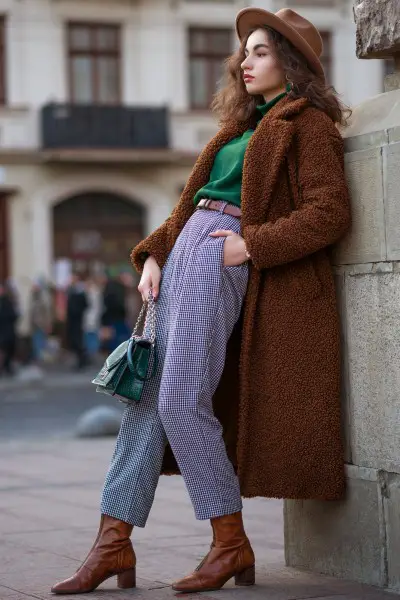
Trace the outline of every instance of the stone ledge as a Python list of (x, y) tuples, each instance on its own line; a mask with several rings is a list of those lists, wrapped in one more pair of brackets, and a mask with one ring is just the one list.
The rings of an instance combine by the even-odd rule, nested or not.
[(400, 125), (399, 127), (395, 127), (388, 130), (389, 141), (389, 145), (391, 143), (399, 142), (400, 140)]
[(378, 147), (356, 150), (345, 154), (345, 162), (350, 163), (357, 162), (361, 160), (364, 161), (380, 159), (382, 155), (382, 146), (376, 146)]
[[(388, 144), (390, 139), (389, 134), (389, 130), (381, 130), (375, 132), (367, 133), (347, 138), (344, 139), (344, 145), (346, 153), (350, 153), (362, 150), (368, 150), (366, 149), (381, 147)], [(399, 127), (394, 129), (400, 129)]]
[(383, 147), (400, 141), (400, 126), (389, 128), (353, 136), (349, 137), (343, 137), (344, 141), (345, 155), (360, 151)]
[(345, 464), (345, 474), (348, 479), (355, 479), (369, 481), (373, 482), (377, 482), (379, 478), (379, 470), (374, 468), (362, 467), (355, 465), (349, 464)]
[(400, 273), (400, 261), (387, 261), (381, 262), (370, 262), (345, 265), (335, 265), (333, 268), (335, 275), (347, 275), (351, 277), (367, 275), (384, 275), (388, 273), (393, 273), (397, 274)]
[(400, 126), (380, 130), (344, 138), (345, 155), (355, 152), (377, 148), (389, 145), (393, 143), (400, 142)]
[(386, 259), (396, 261), (400, 259), (400, 243), (399, 238), (400, 216), (399, 198), (400, 180), (399, 162), (400, 158), (400, 142), (395, 142), (382, 149), (383, 155), (383, 176), (384, 190), (386, 242), (387, 252)]

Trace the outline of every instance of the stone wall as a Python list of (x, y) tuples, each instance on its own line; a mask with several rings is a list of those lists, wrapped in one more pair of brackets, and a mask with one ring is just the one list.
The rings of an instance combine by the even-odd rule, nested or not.
[(347, 497), (341, 502), (285, 501), (285, 552), (288, 565), (364, 582), (400, 591), (400, 273), (400, 90), (375, 97), (355, 109), (351, 127), (343, 133), (346, 139), (346, 170), (352, 197), (353, 221), (352, 231), (336, 249), (335, 264), (339, 309), (341, 314), (343, 358), (343, 425), (345, 440), (347, 487)]

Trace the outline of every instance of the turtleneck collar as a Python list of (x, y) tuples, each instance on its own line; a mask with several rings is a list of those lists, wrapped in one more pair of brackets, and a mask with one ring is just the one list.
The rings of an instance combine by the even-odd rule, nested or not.
[(266, 103), (261, 105), (257, 105), (257, 110), (260, 114), (258, 116), (258, 120), (259, 120), (278, 102), (287, 94), (287, 90)]

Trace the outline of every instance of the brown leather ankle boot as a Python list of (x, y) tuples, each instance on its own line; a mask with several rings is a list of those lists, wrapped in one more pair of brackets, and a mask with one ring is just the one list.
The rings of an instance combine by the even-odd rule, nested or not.
[(244, 531), (241, 511), (230, 515), (210, 519), (213, 530), (213, 541), (210, 551), (197, 568), (195, 572), (172, 585), (173, 590), (188, 593), (219, 590), (230, 578), (235, 577), (235, 585), (242, 586), (255, 585), (255, 557), (249, 541)]
[(90, 592), (97, 588), (102, 582), (113, 576), (118, 576), (118, 587), (125, 589), (136, 587), (136, 557), (130, 539), (133, 526), (127, 523), (106, 515), (102, 515), (97, 537), (86, 559), (76, 573), (70, 578), (55, 585), (51, 590), (54, 594), (73, 594)]

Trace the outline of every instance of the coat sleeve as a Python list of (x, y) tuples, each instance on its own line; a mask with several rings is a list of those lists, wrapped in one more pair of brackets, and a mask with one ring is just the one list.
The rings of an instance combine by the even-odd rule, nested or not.
[(250, 225), (244, 228), (243, 236), (254, 266), (258, 269), (270, 268), (300, 259), (336, 242), (346, 231), (351, 223), (350, 200), (344, 170), (344, 157), (343, 140), (331, 121), (319, 119), (316, 114), (313, 119), (308, 119), (306, 127), (302, 127), (297, 137), (297, 165), (299, 192), (302, 206), (292, 212), (289, 216), (259, 225)]
[(195, 209), (191, 193), (183, 191), (179, 201), (174, 208), (170, 216), (153, 232), (138, 244), (131, 252), (131, 260), (133, 265), (140, 274), (143, 271), (144, 263), (149, 255), (153, 256), (161, 269), (163, 267), (182, 228), (193, 213)]
[(131, 260), (133, 265), (139, 273), (142, 273), (145, 261), (149, 255), (153, 255), (157, 263), (161, 268), (167, 260), (168, 254), (168, 230), (171, 217), (168, 217), (165, 222), (161, 225), (153, 232), (138, 244), (131, 252)]

